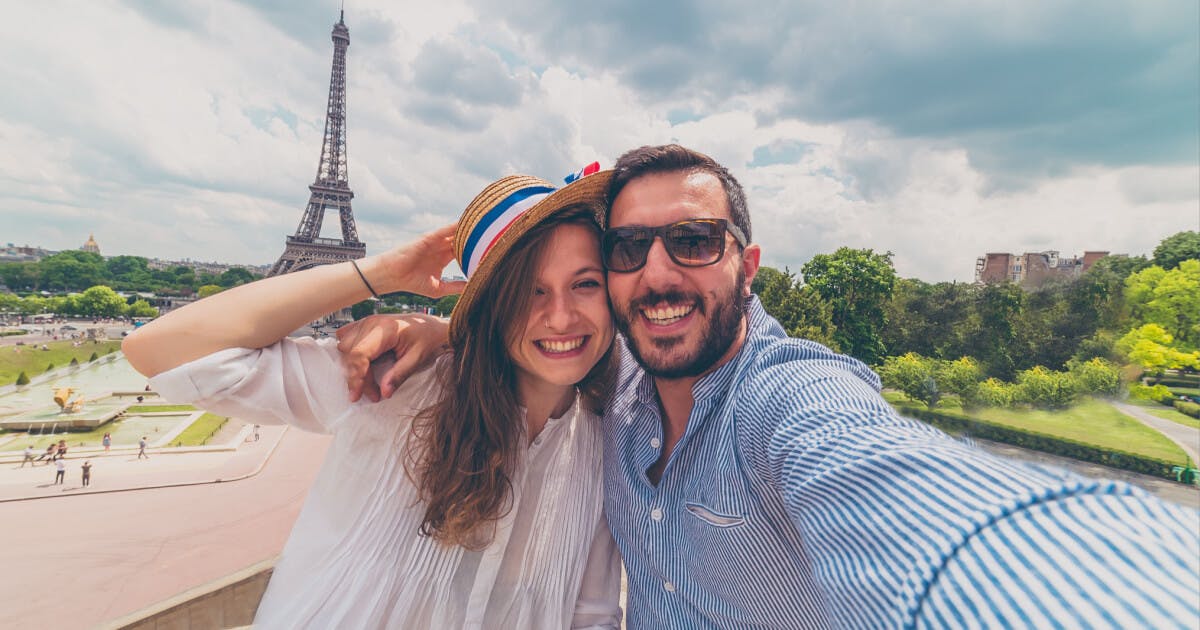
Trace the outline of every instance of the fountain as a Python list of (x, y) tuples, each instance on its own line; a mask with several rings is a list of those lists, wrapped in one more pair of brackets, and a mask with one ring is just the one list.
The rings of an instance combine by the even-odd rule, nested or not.
[(119, 416), (129, 407), (130, 403), (119, 401), (110, 393), (88, 399), (81, 395), (71, 399), (76, 392), (73, 387), (61, 387), (52, 390), (56, 407), (44, 407), (27, 410), (0, 418), (0, 428), (11, 430), (25, 430), (32, 435), (34, 424), (38, 425), (37, 435), (64, 433), (69, 430), (91, 430)]

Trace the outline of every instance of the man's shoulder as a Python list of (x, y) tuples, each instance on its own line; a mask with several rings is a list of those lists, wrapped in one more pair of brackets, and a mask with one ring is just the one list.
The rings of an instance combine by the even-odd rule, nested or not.
[(756, 340), (747, 347), (748, 356), (744, 358), (747, 362), (743, 378), (739, 383), (740, 387), (762, 385), (764, 380), (788, 387), (808, 384), (815, 380), (837, 377), (860, 380), (877, 391), (880, 389), (880, 379), (866, 364), (850, 356), (838, 353), (815, 341), (797, 338), (772, 336)]

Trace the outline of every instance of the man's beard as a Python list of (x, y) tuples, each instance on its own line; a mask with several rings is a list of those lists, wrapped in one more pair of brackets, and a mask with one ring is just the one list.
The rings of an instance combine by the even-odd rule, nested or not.
[[(745, 272), (739, 268), (736, 284), (723, 294), (718, 294), (711, 305), (712, 313), (708, 313), (708, 307), (699, 295), (675, 291), (664, 293), (650, 292), (632, 301), (626, 311), (614, 306), (615, 324), (626, 340), (626, 345), (635, 359), (647, 373), (655, 377), (670, 379), (699, 376), (712, 368), (725, 354), (738, 336), (745, 313), (745, 303), (740, 292), (745, 283)], [(697, 346), (687, 354), (672, 356), (671, 351), (680, 347), (685, 341), (684, 337), (656, 338), (640, 342), (631, 333), (630, 324), (633, 317), (641, 317), (641, 307), (664, 302), (674, 304), (693, 303), (699, 312), (707, 315), (708, 326)], [(652, 347), (638, 347), (641, 342)]]

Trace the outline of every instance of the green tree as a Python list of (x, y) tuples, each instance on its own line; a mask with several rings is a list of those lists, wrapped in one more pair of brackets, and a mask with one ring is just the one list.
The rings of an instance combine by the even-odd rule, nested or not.
[(40, 273), (37, 263), (28, 262), (26, 263), (16, 262), (14, 263), (0, 263), (0, 282), (14, 291), (28, 291), (36, 289), (39, 285)]
[(779, 321), (789, 336), (812, 340), (838, 350), (834, 337), (835, 327), (832, 322), (832, 308), (811, 286), (801, 285), (788, 270), (781, 271), (765, 266), (760, 268), (752, 284), (752, 291), (758, 296), (766, 311)]
[(254, 281), (258, 278), (248, 270), (240, 267), (232, 267), (220, 274), (218, 282), (222, 287), (229, 288)]
[(38, 264), (40, 278), (39, 287), (44, 290), (83, 290), (92, 286), (103, 284), (108, 280), (103, 258), (99, 254), (75, 250), (66, 250), (42, 259)]
[(983, 379), (983, 372), (979, 364), (970, 357), (962, 357), (953, 361), (941, 361), (938, 367), (936, 378), (943, 391), (957, 395), (964, 409), (971, 409), (979, 406), (982, 402), (980, 394), (980, 384)]
[(138, 299), (126, 307), (125, 316), (131, 318), (152, 318), (158, 316), (158, 310), (152, 306), (144, 299)]
[(878, 371), (885, 386), (902, 392), (911, 399), (923, 402), (930, 408), (934, 408), (942, 396), (942, 391), (937, 381), (938, 361), (913, 353), (909, 353), (899, 356), (887, 357)]
[(880, 334), (886, 323), (884, 307), (891, 298), (896, 279), (891, 252), (876, 254), (873, 250), (842, 247), (832, 254), (818, 254), (802, 267), (801, 272), (806, 284), (814, 289), (832, 308), (832, 322), (835, 327), (833, 336), (841, 350), (870, 364), (877, 364), (886, 352)]
[(198, 298), (202, 299), (219, 293), (225, 289), (218, 285), (210, 285), (199, 286), (197, 293)]
[(1126, 355), (1131, 362), (1152, 374), (1161, 374), (1164, 369), (1189, 368), (1200, 369), (1200, 352), (1190, 352), (1176, 347), (1173, 336), (1160, 325), (1151, 323), (1131, 330), (1117, 342), (1116, 349)]
[(1120, 391), (1121, 386), (1120, 375), (1120, 369), (1117, 365), (1100, 358), (1094, 358), (1088, 361), (1071, 361), (1068, 365), (1068, 372), (1075, 381), (1077, 388), (1081, 393), (1096, 394), (1106, 396), (1116, 396)]
[(375, 304), (373, 300), (368, 299), (357, 303), (351, 306), (351, 312), (352, 318), (356, 321), (362, 319), (375, 313)]
[(1200, 260), (1184, 260), (1174, 269), (1168, 270), (1156, 265), (1129, 276), (1126, 281), (1126, 298), (1134, 318), (1137, 322), (1158, 324), (1171, 334), (1177, 343), (1193, 346), (1200, 345)]
[(964, 353), (979, 360), (988, 375), (1004, 379), (1011, 379), (1016, 370), (1013, 354), (1016, 344), (1016, 322), (1023, 309), (1026, 296), (1020, 287), (1012, 283), (987, 284), (979, 291), (976, 301), (972, 334), (968, 342), (968, 352)]
[(101, 285), (90, 287), (77, 297), (76, 307), (78, 314), (90, 317), (118, 317), (124, 314), (126, 307), (125, 300), (110, 287)]
[(460, 295), (449, 295), (441, 298), (436, 302), (435, 307), (438, 313), (445, 316), (449, 316), (451, 314), (459, 299)]
[(1050, 409), (1060, 409), (1068, 407), (1075, 401), (1078, 393), (1075, 380), (1067, 372), (1058, 372), (1049, 370), (1042, 366), (1036, 367), (1022, 371), (1017, 375), (1017, 382), (1020, 398), (1036, 407)]
[(1153, 263), (1167, 270), (1173, 269), (1186, 260), (1200, 260), (1200, 231), (1182, 231), (1166, 238), (1156, 247), (1153, 253)]

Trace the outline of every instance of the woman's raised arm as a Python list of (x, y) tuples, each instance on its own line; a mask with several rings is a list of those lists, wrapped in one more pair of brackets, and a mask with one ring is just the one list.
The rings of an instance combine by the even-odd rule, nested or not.
[[(348, 262), (322, 266), (261, 280), (221, 292), (169, 313), (136, 330), (123, 340), (122, 350), (132, 366), (142, 374), (150, 377), (221, 350), (234, 347), (261, 348), (276, 342), (298, 328), (318, 318), (367, 298), (371, 293), (352, 265)], [(425, 235), (414, 243), (356, 261), (366, 280), (379, 295), (403, 290), (436, 298), (461, 291), (465, 282), (441, 282), (441, 272), (453, 258), (452, 240), (455, 226), (451, 225)]]

